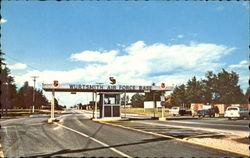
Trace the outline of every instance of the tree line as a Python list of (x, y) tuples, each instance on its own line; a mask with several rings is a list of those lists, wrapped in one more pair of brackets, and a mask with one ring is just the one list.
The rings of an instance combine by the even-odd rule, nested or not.
[[(215, 75), (212, 71), (208, 71), (205, 75), (205, 79), (198, 80), (195, 76), (188, 80), (186, 84), (182, 84), (178, 86), (174, 87), (173, 92), (166, 97), (165, 105), (168, 107), (177, 106), (181, 106), (190, 107), (191, 103), (215, 104), (248, 104), (248, 99), (250, 95), (250, 91), (249, 87), (244, 95), (242, 90), (238, 84), (239, 80), (239, 75), (235, 72), (229, 72), (222, 68), (222, 71)], [(152, 95), (155, 95), (155, 100), (160, 101), (160, 93), (153, 94), (152, 92), (144, 95), (138, 93), (132, 96), (131, 101), (133, 107), (143, 107), (143, 101), (154, 100)]]
[[(1, 109), (17, 109), (15, 108), (29, 109), (34, 105), (36, 109), (39, 108), (39, 109), (43, 107), (49, 107), (50, 105), (49, 101), (48, 100), (43, 93), (42, 90), (36, 89), (34, 91), (34, 87), (30, 86), (29, 85), (27, 81), (25, 82), (21, 88), (17, 88), (16, 83), (15, 85), (14, 79), (11, 75), (10, 69), (6, 65), (4, 57), (4, 53), (0, 50), (0, 63), (1, 65), (0, 69), (1, 89)], [(59, 105), (57, 100), (55, 100), (55, 108), (59, 109), (63, 108)], [(33, 103), (33, 100), (33, 91), (35, 95), (35, 99)]]

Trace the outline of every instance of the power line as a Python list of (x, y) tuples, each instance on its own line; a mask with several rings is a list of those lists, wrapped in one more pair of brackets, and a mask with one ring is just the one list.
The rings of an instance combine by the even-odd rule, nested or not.
[[(9, 58), (18, 62), (24, 63), (26, 63), (20, 60), (5, 54), (5, 56)], [(28, 64), (26, 64), (28, 67), (34, 70), (38, 70), (38, 69)]]

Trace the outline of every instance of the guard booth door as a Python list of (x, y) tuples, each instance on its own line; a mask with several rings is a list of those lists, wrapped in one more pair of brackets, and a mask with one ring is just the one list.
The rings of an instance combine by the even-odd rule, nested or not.
[(120, 117), (121, 115), (120, 107), (121, 107), (120, 97), (120, 93), (100, 93), (100, 116), (101, 118), (108, 117)]

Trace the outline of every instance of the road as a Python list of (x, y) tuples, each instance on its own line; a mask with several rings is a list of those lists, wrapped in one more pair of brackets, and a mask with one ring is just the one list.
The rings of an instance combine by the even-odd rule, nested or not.
[[(178, 133), (185, 133), (195, 135), (205, 131), (194, 130), (192, 131), (181, 131), (176, 128), (165, 128), (157, 125), (153, 126), (149, 124), (153, 122), (149, 120), (145, 120), (144, 124), (134, 121), (115, 122), (111, 124), (109, 123), (92, 122), (84, 112), (76, 111), (72, 111), (59, 116), (59, 122), (52, 124), (48, 124), (47, 121), (48, 117), (44, 116), (30, 117), (0, 121), (2, 126), (0, 131), (2, 148), (5, 157), (29, 157), (33, 156), (37, 157), (52, 156), (79, 157), (111, 157), (164, 157), (172, 157), (226, 157), (243, 156), (239, 154), (207, 147), (179, 140)], [(147, 133), (147, 129), (151, 132), (155, 132), (156, 134)], [(127, 127), (127, 128), (116, 127), (121, 125)], [(160, 132), (165, 135), (156, 135)], [(172, 121), (173, 123), (178, 121)]]
[(188, 126), (189, 128), (191, 124), (192, 126), (193, 127), (208, 128), (224, 130), (227, 131), (227, 130), (234, 131), (245, 131), (245, 132), (249, 131), (248, 125), (249, 121), (250, 120), (229, 120), (225, 118), (202, 118), (204, 119), (192, 120), (176, 120), (168, 121), (168, 124), (179, 125), (184, 126)]

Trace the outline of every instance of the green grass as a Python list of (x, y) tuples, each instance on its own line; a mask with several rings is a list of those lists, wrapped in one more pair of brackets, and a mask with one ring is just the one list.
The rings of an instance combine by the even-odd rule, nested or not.
[[(9, 114), (13, 114), (13, 115), (18, 114), (34, 114), (43, 113), (39, 110), (41, 109), (36, 109), (35, 108), (34, 113), (32, 113), (32, 109), (7, 109), (7, 113)], [(4, 108), (3, 113), (6, 113), (5, 109)], [(1, 114), (1, 110), (0, 112)]]
[[(152, 109), (145, 109), (145, 110), (144, 112), (144, 108), (126, 108), (126, 111), (123, 107), (121, 110), (122, 113), (136, 114), (145, 115), (152, 115), (153, 117), (154, 113), (154, 110)], [(157, 113), (157, 111), (156, 110), (155, 116), (157, 116), (161, 117), (162, 113), (161, 108), (159, 108)], [(168, 116), (169, 114), (169, 109), (165, 109), (165, 111), (164, 116)], [(89, 111), (93, 111), (91, 110), (86, 110)], [(99, 112), (99, 109), (98, 110)]]
[[(126, 109), (122, 109), (122, 112), (125, 113), (125, 112), (127, 113), (134, 114), (149, 115), (154, 115), (154, 109), (145, 109), (144, 111), (144, 108), (128, 108), (125, 110)], [(162, 112), (160, 107), (158, 110), (158, 113), (156, 109), (155, 115), (157, 116), (160, 116), (161, 118)], [(169, 114), (168, 109), (165, 109), (165, 111), (164, 116), (170, 115)]]
[(8, 112), (8, 114), (30, 114), (30, 112), (26, 111), (18, 111), (14, 112)]

